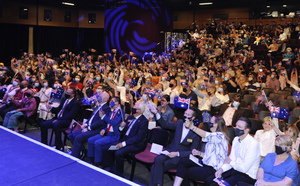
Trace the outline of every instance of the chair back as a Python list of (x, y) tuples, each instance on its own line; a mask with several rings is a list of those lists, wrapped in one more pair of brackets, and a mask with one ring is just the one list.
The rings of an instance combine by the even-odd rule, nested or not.
[(166, 147), (168, 145), (169, 141), (170, 135), (169, 131), (159, 128), (155, 128), (150, 131), (148, 139), (148, 143), (154, 143), (162, 145), (164, 147)]
[(250, 120), (252, 125), (251, 129), (250, 134), (254, 134), (253, 135), (255, 134), (257, 130), (263, 129), (262, 125), (263, 123), (263, 121), (259, 119), (251, 118), (248, 119)]
[(274, 93), (274, 90), (270, 88), (265, 88), (263, 89), (267, 97), (272, 93)]
[(292, 114), (293, 115), (300, 116), (300, 107), (297, 107), (293, 109)]
[(286, 107), (291, 111), (292, 110), (297, 106), (296, 103), (295, 104), (292, 100), (284, 99), (280, 101), (279, 106), (280, 107)]
[(245, 100), (248, 106), (249, 105), (252, 104), (250, 103), (256, 100), (255, 96), (253, 95), (244, 95), (243, 101), (244, 100)]
[(244, 110), (243, 115), (243, 117), (249, 118), (253, 118), (254, 116), (254, 112), (251, 108), (241, 107), (242, 110)]
[(228, 129), (229, 144), (232, 145), (232, 142), (235, 137), (235, 128), (230, 126), (226, 128)]
[(258, 119), (262, 120), (263, 122), (263, 120), (266, 116), (270, 116), (271, 115), (269, 111), (260, 111), (258, 115)]

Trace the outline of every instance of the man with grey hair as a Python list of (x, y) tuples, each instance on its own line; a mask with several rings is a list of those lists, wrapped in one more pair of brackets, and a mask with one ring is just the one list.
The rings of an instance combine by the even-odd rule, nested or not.
[(85, 150), (83, 146), (83, 143), (88, 141), (89, 138), (94, 136), (100, 133), (100, 131), (106, 127), (106, 124), (102, 119), (99, 114), (100, 111), (104, 112), (105, 114), (109, 114), (110, 112), (110, 108), (107, 103), (109, 99), (109, 94), (106, 92), (101, 92), (98, 98), (98, 102), (94, 108), (93, 107), (93, 112), (90, 117), (81, 127), (82, 128), (73, 132), (68, 136), (73, 145), (71, 155), (76, 157), (79, 158), (80, 156), (80, 151)]
[[(103, 147), (102, 157), (103, 159), (102, 163), (104, 167), (108, 167), (112, 170), (114, 169), (113, 166), (114, 164), (113, 153), (115, 154), (116, 164), (115, 169), (115, 173), (120, 176), (123, 176), (124, 162), (124, 157), (130, 153), (134, 154), (143, 151), (147, 134), (148, 125), (148, 121), (143, 114), (147, 106), (142, 102), (136, 102), (134, 106), (132, 111), (133, 115), (129, 116), (125, 121), (121, 123), (119, 129), (121, 134), (120, 139), (110, 144)], [(117, 148), (114, 150), (109, 150), (110, 146), (114, 146)]]

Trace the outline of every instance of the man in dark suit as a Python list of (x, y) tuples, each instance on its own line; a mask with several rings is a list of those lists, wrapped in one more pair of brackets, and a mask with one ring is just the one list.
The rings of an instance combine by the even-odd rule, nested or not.
[(244, 111), (245, 110), (240, 109), (239, 104), (240, 106), (241, 99), (240, 94), (235, 94), (233, 98), (233, 102), (228, 104), (228, 103), (221, 105), (220, 112), (219, 114), (224, 118), (226, 125), (227, 126), (233, 126), (235, 127), (237, 122), (242, 115), (243, 115)]
[(65, 96), (58, 108), (52, 108), (51, 111), (53, 113), (58, 113), (56, 119), (53, 119), (45, 121), (40, 124), (41, 130), (41, 142), (45, 144), (47, 144), (48, 136), (48, 128), (53, 128), (53, 129), (55, 133), (55, 143), (56, 149), (61, 150), (63, 150), (62, 142), (61, 137), (61, 129), (63, 128), (67, 128), (70, 124), (72, 120), (76, 118), (80, 110), (80, 103), (75, 99), (76, 89), (74, 88), (70, 88), (65, 92)]
[[(119, 129), (121, 133), (120, 139), (108, 145), (104, 146), (102, 150), (103, 156), (103, 167), (113, 167), (114, 162), (113, 153), (115, 156), (116, 162), (115, 173), (120, 176), (124, 175), (123, 174), (124, 164), (124, 157), (130, 153), (137, 153), (143, 151), (145, 147), (145, 142), (147, 133), (148, 125), (148, 121), (143, 114), (145, 110), (145, 104), (141, 102), (137, 102), (133, 108), (137, 112), (132, 115), (134, 116), (129, 116), (125, 122), (122, 122)], [(119, 149), (115, 151), (113, 150), (108, 150), (112, 145), (117, 145), (115, 146)]]
[(176, 122), (172, 122), (168, 123), (164, 121), (164, 120), (160, 115), (155, 108), (151, 108), (151, 112), (155, 114), (157, 121), (161, 126), (162, 128), (171, 130), (175, 130), (175, 135), (173, 140), (170, 145), (166, 147), (165, 151), (166, 153), (157, 156), (151, 170), (149, 185), (163, 185), (163, 181), (164, 173), (169, 170), (177, 168), (177, 165), (181, 157), (189, 157), (193, 149), (197, 149), (200, 143), (200, 137), (195, 133), (185, 126), (186, 123), (191, 123), (196, 117), (197, 110), (193, 109), (187, 109), (184, 114), (184, 120), (181, 119)]
[(96, 135), (100, 133), (101, 130), (105, 128), (106, 124), (99, 115), (99, 111), (103, 111), (105, 114), (109, 114), (111, 109), (110, 108), (107, 103), (109, 99), (109, 94), (106, 92), (104, 92), (100, 94), (97, 105), (94, 109), (94, 110), (92, 114), (88, 120), (82, 125), (81, 129), (75, 131), (69, 134), (69, 138), (73, 145), (71, 155), (76, 157), (79, 158), (80, 156), (80, 151), (84, 149), (83, 144), (83, 143), (88, 141), (89, 138)]
[(113, 97), (110, 102), (110, 107), (113, 111), (108, 114), (106, 114), (102, 111), (99, 112), (99, 115), (106, 124), (106, 127), (101, 130), (100, 133), (88, 139), (88, 152), (87, 156), (92, 159), (94, 159), (94, 161), (95, 165), (101, 163), (102, 161), (102, 147), (106, 145), (119, 139), (120, 136), (119, 127), (121, 123), (124, 119), (125, 118), (125, 114), (123, 110), (121, 108), (121, 101), (119, 97)]

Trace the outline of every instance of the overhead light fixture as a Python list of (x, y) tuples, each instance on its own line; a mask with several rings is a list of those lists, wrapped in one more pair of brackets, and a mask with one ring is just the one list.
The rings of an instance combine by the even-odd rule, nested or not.
[(270, 8), (270, 6), (265, 6), (268, 8)]
[(75, 4), (73, 3), (66, 2), (62, 2), (63, 5), (75, 6)]
[(199, 3), (200, 6), (207, 5), (212, 5), (214, 3), (212, 2), (207, 2), (205, 3)]
[(283, 5), (283, 7), (287, 7), (287, 5)]

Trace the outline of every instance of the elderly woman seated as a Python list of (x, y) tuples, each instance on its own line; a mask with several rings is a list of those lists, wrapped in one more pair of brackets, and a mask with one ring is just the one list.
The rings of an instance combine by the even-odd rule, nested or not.
[(281, 135), (276, 138), (275, 145), (275, 153), (271, 153), (267, 154), (260, 167), (257, 173), (257, 179), (256, 186), (271, 185), (298, 186), (300, 176), (298, 168), (296, 163), (289, 152), (292, 150), (292, 145), (293, 143), (291, 139), (288, 135)]
[(22, 102), (16, 101), (14, 99), (14, 104), (16, 104), (19, 108), (19, 109), (11, 111), (7, 113), (6, 114), (4, 119), (3, 126), (12, 129), (14, 129), (14, 131), (19, 132), (18, 129), (18, 124), (20, 122), (16, 119), (19, 118), (21, 116), (25, 115), (28, 117), (29, 117), (35, 113), (37, 108), (37, 104), (35, 99), (33, 96), (36, 92), (36, 90), (34, 89), (30, 89), (26, 91), (25, 96), (21, 101)]

